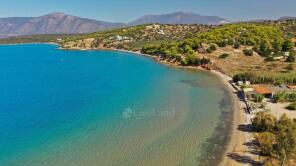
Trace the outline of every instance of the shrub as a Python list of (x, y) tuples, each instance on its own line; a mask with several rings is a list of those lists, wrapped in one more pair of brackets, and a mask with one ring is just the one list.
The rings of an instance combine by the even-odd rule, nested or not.
[(249, 49), (244, 49), (243, 52), (246, 56), (253, 56), (253, 50)]
[(262, 94), (256, 94), (252, 97), (254, 97), (254, 101), (258, 103), (261, 103), (263, 101), (264, 97)]
[(185, 66), (189, 64), (188, 63), (187, 59), (182, 59), (181, 61), (181, 65)]
[(220, 47), (226, 47), (227, 45), (227, 41), (224, 40), (219, 42), (216, 44)]
[(207, 50), (208, 53), (211, 53), (217, 50), (216, 46), (213, 44), (211, 44), (209, 48)]
[(219, 56), (220, 59), (224, 59), (228, 57), (230, 55), (226, 53), (224, 53)]
[(259, 114), (258, 112), (253, 120), (252, 118), (252, 126), (255, 131), (264, 132), (269, 131), (273, 131), (275, 129), (276, 125), (276, 119), (273, 115), (263, 112), (259, 112)]
[(233, 80), (234, 82), (241, 81), (251, 81), (251, 79), (255, 77), (253, 74), (249, 73), (243, 73), (241, 74), (237, 74), (233, 76)]
[(291, 110), (296, 110), (296, 102), (294, 102), (290, 104), (286, 107), (286, 109)]
[(239, 42), (235, 42), (233, 46), (233, 48), (237, 49), (240, 48), (240, 43)]
[(293, 55), (289, 55), (286, 60), (286, 62), (295, 62), (295, 56)]
[(210, 64), (211, 63), (210, 59), (206, 58), (202, 58), (200, 61), (201, 66), (202, 65), (206, 64)]
[(296, 102), (296, 94), (295, 92), (289, 93), (283, 92), (279, 92), (275, 94), (274, 94), (273, 98), (275, 103), (280, 102)]
[(289, 93), (286, 95), (286, 99), (291, 102), (295, 102), (296, 100), (296, 94), (294, 91), (293, 93)]
[(284, 92), (281, 92), (274, 94), (273, 98), (274, 102), (279, 103), (277, 102), (282, 102), (286, 101), (286, 93)]
[(209, 48), (205, 50), (208, 52), (206, 53), (212, 53), (214, 51)]

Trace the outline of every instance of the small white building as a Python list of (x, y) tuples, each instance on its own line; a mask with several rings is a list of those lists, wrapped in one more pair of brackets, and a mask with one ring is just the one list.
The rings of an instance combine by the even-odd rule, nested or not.
[(156, 33), (163, 35), (165, 35), (165, 32), (162, 30), (160, 30)]
[(274, 57), (274, 60), (279, 60), (284, 59), (284, 56), (278, 56)]
[(245, 81), (245, 85), (251, 85), (251, 82), (249, 81)]
[(237, 81), (237, 85), (240, 86), (244, 85), (243, 81)]
[(123, 41), (128, 41), (132, 40), (132, 38), (125, 36), (115, 35), (117, 36), (113, 36), (108, 39), (110, 40)]
[(290, 52), (284, 52), (284, 56), (288, 57), (290, 54)]

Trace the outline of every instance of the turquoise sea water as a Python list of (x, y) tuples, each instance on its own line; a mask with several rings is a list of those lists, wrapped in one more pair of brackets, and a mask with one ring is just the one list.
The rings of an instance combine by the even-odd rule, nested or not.
[(219, 158), (228, 135), (227, 130), (229, 124), (228, 120), (230, 115), (228, 94), (215, 77), (209, 74), (178, 70), (161, 65), (148, 58), (128, 53), (108, 51), (74, 51), (58, 50), (58, 46), (41, 44), (29, 44), (25, 45), (0, 45), (0, 166), (102, 166), (125, 165), (129, 166), (138, 165), (215, 165)]

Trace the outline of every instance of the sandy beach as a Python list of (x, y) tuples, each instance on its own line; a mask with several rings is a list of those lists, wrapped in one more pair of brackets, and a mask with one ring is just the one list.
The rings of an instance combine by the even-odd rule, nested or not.
[[(230, 82), (232, 79), (228, 76), (220, 72), (216, 71), (211, 71), (214, 73), (218, 76), (227, 88), (232, 95), (231, 95), (233, 103), (232, 109), (233, 113), (233, 118), (232, 131), (231, 133), (229, 142), (228, 142), (226, 151), (223, 156), (223, 159), (220, 164), (222, 166), (232, 166), (243, 165), (242, 161), (240, 160), (248, 156), (247, 151), (247, 147), (243, 144), (246, 143), (248, 139), (252, 138), (252, 137), (251, 133), (247, 133), (240, 130), (239, 131), (239, 126), (242, 125), (247, 125), (251, 122), (247, 119), (250, 119), (245, 111), (245, 102), (240, 99), (239, 97), (238, 90), (231, 85)], [(251, 157), (250, 154), (249, 157)]]

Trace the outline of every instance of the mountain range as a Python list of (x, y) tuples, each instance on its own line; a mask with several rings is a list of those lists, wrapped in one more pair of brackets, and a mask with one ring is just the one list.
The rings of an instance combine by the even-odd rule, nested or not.
[(46, 34), (68, 34), (87, 33), (116, 27), (125, 26), (121, 23), (111, 23), (107, 22), (88, 19), (69, 15), (62, 13), (54, 13), (39, 17), (20, 17), (0, 18), (0, 37), (22, 36), (23, 35)]
[[(155, 23), (164, 24), (199, 24), (216, 25), (228, 23), (232, 23), (228, 20), (217, 16), (206, 16), (197, 14), (190, 12), (174, 12), (174, 13), (155, 15), (147, 15), (139, 18), (126, 24), (124, 23), (114, 23), (78, 17), (62, 13), (54, 13), (38, 17), (16, 17), (0, 18), (0, 38), (40, 34), (77, 34), (88, 33), (108, 29), (121, 27)], [(283, 20), (295, 18), (296, 17), (283, 17), (279, 20)]]
[(102, 30), (107, 29), (128, 26), (153, 23), (168, 24), (215, 24), (228, 23), (229, 21), (225, 19), (215, 16), (204, 16), (196, 14), (189, 12), (177, 12), (173, 13), (160, 15), (148, 15), (126, 24), (122, 23), (114, 23), (83, 18), (78, 17), (61, 13), (54, 13), (38, 17), (18, 17), (0, 18), (0, 37), (6, 37), (19, 36), (39, 34), (73, 34), (88, 33)]
[(135, 21), (130, 22), (129, 25), (137, 25), (153, 23), (166, 24), (209, 24), (214, 25), (221, 24), (230, 23), (230, 21), (220, 17), (216, 16), (206, 16), (197, 14), (190, 12), (176, 12), (172, 13), (159, 15), (147, 15), (135, 20)]

